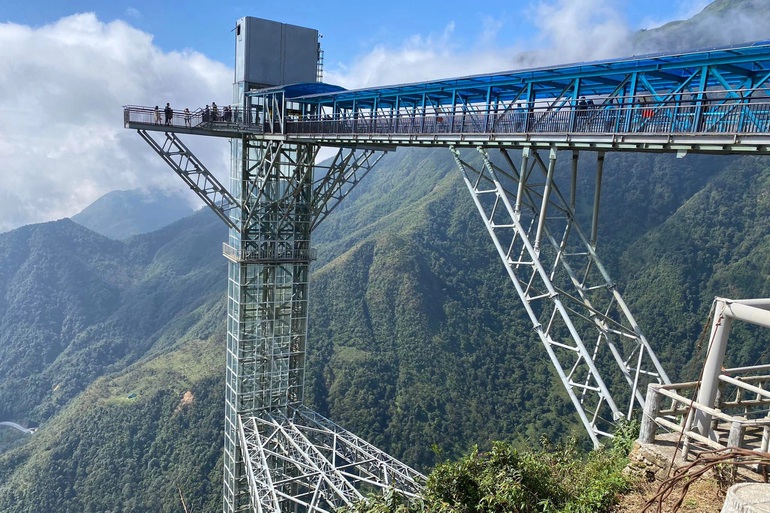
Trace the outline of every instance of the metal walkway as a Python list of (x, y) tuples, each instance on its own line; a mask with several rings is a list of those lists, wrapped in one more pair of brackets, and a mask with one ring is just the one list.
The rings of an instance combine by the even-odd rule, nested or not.
[(124, 121), (126, 128), (170, 131), (225, 137), (248, 135), (321, 145), (462, 146), (548, 147), (610, 151), (644, 151), (736, 153), (768, 153), (770, 146), (770, 42), (672, 55), (659, 55), (613, 60), (402, 85), (305, 95), (303, 84), (250, 92), (250, 106), (230, 106), (230, 115), (212, 118), (199, 108), (188, 117), (176, 109), (168, 127), (147, 107), (125, 106)]
[[(225, 511), (328, 511), (359, 499), (355, 482), (415, 494), (424, 477), (376, 449), (335, 451), (327, 449), (341, 441), (339, 428), (303, 408), (309, 266), (315, 252), (310, 245), (311, 233), (377, 163), (383, 153), (404, 145), (448, 147), (537, 336), (595, 446), (612, 433), (614, 421), (632, 417), (644, 406), (647, 384), (671, 382), (596, 252), (605, 152), (620, 151), (764, 155), (770, 153), (770, 41), (746, 45), (666, 55), (662, 54), (348, 91), (321, 83), (243, 90), (242, 103), (225, 109), (160, 112), (147, 107), (125, 106), (124, 127), (137, 130), (153, 149), (231, 228), (224, 252), (229, 261), (227, 385), (225, 431)], [(181, 141), (182, 133), (234, 139), (230, 192), (225, 189)], [(587, 152), (595, 162), (593, 198), (578, 198), (578, 160)], [(575, 221), (577, 204), (593, 204), (590, 226), (583, 228)], [(328, 165), (315, 163), (321, 146), (334, 147), (338, 151)], [(345, 443), (364, 443), (345, 433)]]

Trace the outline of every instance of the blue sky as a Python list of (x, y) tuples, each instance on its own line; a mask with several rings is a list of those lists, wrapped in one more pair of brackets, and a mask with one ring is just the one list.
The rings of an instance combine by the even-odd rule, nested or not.
[[(183, 190), (183, 184), (136, 134), (122, 127), (122, 106), (172, 103), (172, 108), (198, 107), (214, 101), (223, 106), (231, 100), (234, 48), (232, 30), (238, 18), (248, 15), (314, 28), (320, 31), (325, 55), (324, 80), (350, 88), (400, 83), (627, 55), (632, 32), (694, 15), (709, 3), (705, 0), (491, 0), (481, 2), (398, 0), (377, 3), (347, 0), (277, 1), (45, 0), (0, 0), (0, 151), (0, 233), (27, 224), (72, 216), (109, 191), (136, 188)], [(186, 142), (221, 179), (226, 180), (229, 164), (229, 143), (193, 137)]]
[[(92, 12), (103, 22), (122, 20), (152, 35), (157, 46), (166, 52), (192, 49), (228, 65), (232, 65), (233, 51), (231, 32), (237, 18), (248, 15), (314, 28), (323, 35), (322, 44), (329, 65), (347, 64), (357, 56), (368, 53), (377, 45), (398, 46), (411, 37), (443, 33), (448, 26), (454, 25), (453, 39), (460, 45), (476, 45), (480, 34), (491, 24), (498, 24), (500, 28), (491, 45), (516, 46), (525, 49), (538, 48), (542, 42), (542, 36), (534, 23), (538, 16), (538, 5), (560, 3), (525, 0), (486, 0), (482, 2), (451, 0), (434, 1), (394, 0), (374, 3), (350, 0), (269, 2), (220, 1), (202, 0), (185, 1), (131, 0), (8, 0), (0, 4), (0, 22), (11, 22), (34, 27), (54, 22), (63, 17), (77, 13)], [(691, 16), (708, 4), (707, 0), (613, 0), (610, 4), (630, 29), (651, 28), (666, 22)], [(581, 2), (587, 6), (594, 4), (599, 11), (607, 2)]]

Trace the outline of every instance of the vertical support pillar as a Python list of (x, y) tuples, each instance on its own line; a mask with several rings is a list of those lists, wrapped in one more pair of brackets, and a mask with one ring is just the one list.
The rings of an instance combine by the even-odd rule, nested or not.
[(570, 195), (570, 208), (574, 214), (576, 207), (577, 185), (578, 171), (579, 151), (575, 150), (572, 153), (571, 172)]
[(599, 216), (601, 191), (603, 176), (603, 168), (605, 156), (604, 152), (599, 152), (597, 158), (597, 169), (594, 200), (593, 208), (591, 234), (590, 244), (592, 248), (596, 249), (598, 233)]
[[(726, 302), (718, 297), (714, 305), (714, 317), (706, 361), (704, 367), (702, 380), (697, 399), (698, 404), (713, 407), (719, 384), (719, 377), (723, 365), (727, 342), (732, 323), (732, 317), (725, 314)], [(711, 416), (702, 411), (698, 410), (695, 417), (695, 427), (698, 433), (704, 436), (714, 436), (711, 427)]]
[(655, 421), (660, 411), (661, 396), (658, 392), (656, 385), (652, 384), (648, 386), (644, 411), (642, 418), (638, 440), (641, 443), (649, 444), (654, 442), (657, 426)]
[(515, 199), (514, 210), (515, 215), (519, 218), (521, 213), (522, 202), (525, 188), (528, 176), (528, 170), (530, 151), (529, 147), (522, 149), (522, 157), (520, 171), (520, 177), (517, 188), (517, 194)]
[(549, 161), (548, 170), (546, 176), (546, 182), (544, 190), (538, 222), (536, 235), (533, 246), (536, 253), (539, 253), (540, 247), (547, 216), (551, 190), (553, 187), (553, 177), (555, 169), (557, 155), (555, 149), (551, 148), (549, 155)]
[(730, 431), (728, 436), (727, 447), (731, 447), (740, 448), (743, 443), (744, 434), (744, 430), (741, 422), (737, 421), (732, 421)]
[[(224, 478), (224, 512), (252, 511), (256, 497), (251, 497), (244, 461), (246, 449), (242, 447), (238, 429), (238, 419), (274, 415), (287, 416), (289, 407), (299, 405), (303, 399), (310, 247), (312, 179), (312, 150), (301, 145), (281, 145), (270, 142), (252, 142), (245, 140), (232, 142), (239, 147), (233, 150), (232, 188), (238, 192), (242, 208), (236, 217), (240, 230), (230, 230), (227, 255), (229, 259), (228, 314), (228, 345), (226, 379), (226, 416)], [(267, 463), (270, 469), (277, 471), (286, 463), (277, 459)]]

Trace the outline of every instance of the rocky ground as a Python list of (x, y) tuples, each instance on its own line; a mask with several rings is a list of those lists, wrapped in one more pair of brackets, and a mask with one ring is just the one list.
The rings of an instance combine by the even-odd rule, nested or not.
[[(673, 436), (669, 439), (656, 440), (656, 444), (637, 444), (631, 453), (628, 471), (638, 478), (638, 483), (634, 490), (623, 497), (616, 510), (619, 513), (666, 513), (676, 511), (677, 505), (681, 513), (720, 513), (727, 491), (731, 485), (741, 482), (767, 482), (762, 475), (754, 471), (726, 462), (721, 462), (722, 456), (708, 456), (704, 452), (696, 465), (696, 448), (692, 449), (686, 460), (682, 458), (681, 443)], [(687, 468), (687, 476), (674, 482), (670, 479), (677, 474), (677, 468), (681, 474)]]

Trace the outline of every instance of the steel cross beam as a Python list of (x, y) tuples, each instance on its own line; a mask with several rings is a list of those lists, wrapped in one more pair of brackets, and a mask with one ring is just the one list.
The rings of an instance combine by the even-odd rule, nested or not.
[(289, 409), (286, 414), (279, 412), (264, 414), (260, 416), (240, 418), (239, 431), (247, 467), (254, 511), (282, 511), (331, 512), (363, 499), (363, 494), (355, 487), (361, 484), (383, 491), (395, 489), (410, 497), (416, 496), (425, 477), (407, 466), (320, 415), (304, 407)]
[(500, 163), (494, 163), (485, 149), (479, 147), (480, 163), (472, 163), (462, 157), (458, 149), (452, 148), (453, 155), (480, 214), (539, 338), (595, 446), (600, 445), (599, 436), (609, 436), (612, 423), (623, 417), (631, 418), (635, 406), (644, 406), (644, 390), (649, 382), (669, 382), (665, 372), (595, 252), (595, 240), (603, 159), (601, 154), (597, 171), (592, 237), (588, 238), (577, 223), (575, 216), (575, 202), (578, 152), (574, 152), (570, 186), (571, 198), (563, 197), (556, 180), (556, 150), (551, 150), (547, 165), (537, 152), (523, 151), (521, 166), (517, 169), (507, 150), (502, 149)]
[(239, 207), (239, 203), (203, 164), (181, 141), (175, 133), (169, 131), (165, 132), (166, 139), (160, 144), (143, 129), (138, 129), (138, 133), (150, 146), (214, 212), (219, 217), (232, 229), (237, 229), (236, 225), (230, 218), (230, 213)]
[(364, 149), (348, 148), (342, 147), (337, 151), (330, 164), (326, 167), (324, 172), (317, 173), (317, 178), (314, 182), (313, 205), (312, 209), (313, 215), (312, 229), (315, 229), (370, 171), (383, 156), (385, 152), (372, 149)]

